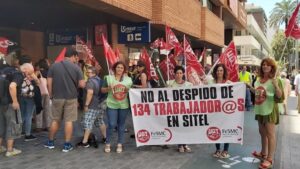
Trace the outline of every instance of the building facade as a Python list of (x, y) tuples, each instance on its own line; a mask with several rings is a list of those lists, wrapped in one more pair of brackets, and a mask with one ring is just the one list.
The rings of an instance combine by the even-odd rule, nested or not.
[[(109, 42), (113, 48), (119, 48), (123, 60), (128, 61), (130, 53), (137, 52), (143, 47), (149, 47), (151, 42), (159, 37), (165, 37), (164, 29), (166, 25), (170, 26), (181, 41), (184, 34), (186, 34), (194, 49), (203, 50), (203, 48), (210, 49), (209, 55), (213, 56), (215, 54), (219, 55), (223, 47), (233, 39), (234, 31), (245, 29), (247, 21), (245, 7), (245, 0), (137, 0), (68, 0), (64, 1), (58, 0), (47, 0), (43, 1), (31, 0), (25, 2), (21, 2), (16, 0), (6, 0), (2, 2), (0, 10), (7, 14), (11, 11), (15, 11), (13, 15), (0, 16), (0, 20), (4, 21), (0, 23), (0, 35), (8, 38), (18, 43), (20, 46), (19, 54), (28, 54), (36, 61), (43, 57), (47, 57), (53, 60), (64, 46), (69, 46), (74, 45), (74, 36), (79, 35), (83, 40), (91, 42), (94, 54), (104, 67), (106, 66), (103, 60), (103, 48), (97, 37), (97, 31), (106, 34)], [(144, 27), (148, 33), (133, 33), (125, 34), (128, 29), (136, 29)], [(128, 28), (125, 32), (123, 28)]]
[(244, 65), (256, 65), (256, 66), (260, 65), (260, 60), (270, 55), (271, 51), (271, 46), (269, 41), (266, 36), (267, 34), (267, 22), (264, 11), (261, 7), (256, 6), (252, 4), (248, 4), (250, 5), (246, 5), (247, 17), (247, 28), (243, 30), (239, 31), (235, 31), (234, 41), (237, 48), (239, 64)]

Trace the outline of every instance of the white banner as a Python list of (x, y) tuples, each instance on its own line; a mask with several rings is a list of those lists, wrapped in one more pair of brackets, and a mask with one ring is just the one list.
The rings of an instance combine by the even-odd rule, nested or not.
[(232, 83), (230, 84), (221, 84), (198, 86), (179, 88), (162, 88), (140, 89), (130, 89), (130, 100), (137, 146), (150, 145), (183, 144), (216, 143), (243, 143), (244, 106), (245, 100), (246, 87), (244, 83)]

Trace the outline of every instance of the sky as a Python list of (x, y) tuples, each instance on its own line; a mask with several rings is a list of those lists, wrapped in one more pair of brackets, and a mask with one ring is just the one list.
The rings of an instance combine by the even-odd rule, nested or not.
[(268, 18), (269, 18), (271, 10), (275, 7), (275, 3), (283, 1), (281, 0), (247, 0), (247, 3), (253, 3), (258, 6), (262, 7), (265, 11), (265, 13), (267, 17)]

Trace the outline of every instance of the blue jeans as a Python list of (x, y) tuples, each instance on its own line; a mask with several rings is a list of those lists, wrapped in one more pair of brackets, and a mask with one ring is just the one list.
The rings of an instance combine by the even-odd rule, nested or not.
[[(224, 147), (223, 151), (227, 151), (228, 152), (229, 147), (229, 143), (224, 143)], [(220, 148), (221, 144), (220, 143), (216, 143), (218, 144), (215, 144), (217, 152), (218, 151), (220, 151), (221, 147)]]
[(20, 97), (20, 108), (22, 116), (24, 131), (26, 136), (32, 135), (31, 134), (32, 120), (34, 109), (35, 111), (35, 104), (33, 98)]
[(117, 127), (118, 133), (118, 144), (122, 144), (124, 143), (124, 139), (125, 123), (128, 112), (129, 114), (130, 109), (115, 109), (107, 108), (107, 115), (108, 125), (106, 133), (107, 134), (106, 143), (109, 144), (110, 144), (113, 131), (114, 128)]
[(245, 103), (246, 101), (245, 106), (245, 107), (248, 112), (251, 106), (251, 93), (249, 88), (246, 88), (246, 96)]

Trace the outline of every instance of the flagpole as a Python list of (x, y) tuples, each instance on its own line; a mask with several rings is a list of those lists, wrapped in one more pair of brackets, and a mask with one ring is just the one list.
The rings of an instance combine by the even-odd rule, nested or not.
[[(169, 70), (169, 57), (167, 53), (167, 83), (169, 82), (170, 79), (169, 72), (171, 71)], [(168, 39), (167, 38), (169, 37), (167, 36), (167, 31), (166, 31), (167, 27), (165, 26), (165, 38), (166, 38), (166, 42), (168, 42)], [(166, 43), (167, 44), (167, 43)]]
[(214, 68), (219, 62), (219, 57), (217, 60), (211, 68), (207, 74), (208, 75), (210, 75), (212, 72)]
[(185, 44), (186, 38), (184, 33), (183, 49), (184, 60), (185, 68), (185, 80), (187, 80), (187, 65), (186, 62), (187, 64), (186, 59), (187, 61), (185, 54), (185, 49), (186, 45)]

